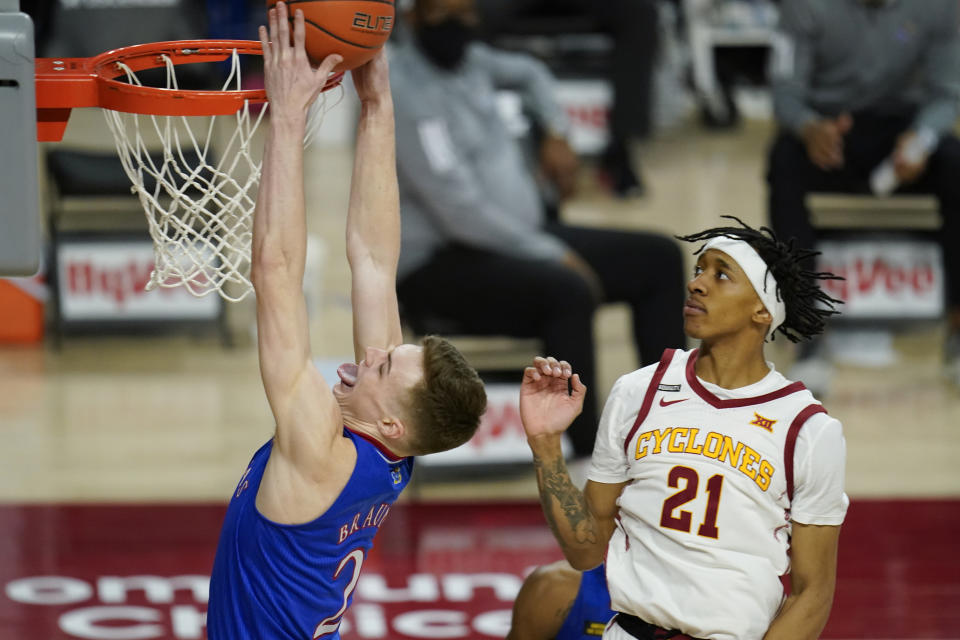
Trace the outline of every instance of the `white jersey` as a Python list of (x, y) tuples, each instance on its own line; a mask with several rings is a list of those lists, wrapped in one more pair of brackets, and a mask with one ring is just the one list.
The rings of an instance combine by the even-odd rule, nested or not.
[(698, 379), (693, 371), (698, 351), (666, 351), (660, 363), (623, 376), (616, 382), (604, 409), (588, 478), (599, 483), (629, 482), (618, 499), (619, 515), (606, 555), (607, 576), (613, 608), (665, 628), (679, 630), (692, 637), (742, 640), (763, 637), (781, 604), (784, 591), (779, 577), (789, 572), (788, 552), (792, 521), (821, 525), (841, 525), (849, 503), (843, 489), (845, 446), (840, 423), (827, 415), (823, 407), (801, 383), (791, 383), (773, 369), (762, 381), (730, 391)]

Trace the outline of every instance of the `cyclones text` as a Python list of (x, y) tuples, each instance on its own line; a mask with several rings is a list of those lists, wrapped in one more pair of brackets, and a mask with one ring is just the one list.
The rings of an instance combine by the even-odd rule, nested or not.
[(692, 427), (674, 427), (643, 432), (638, 436), (635, 453), (635, 460), (664, 452), (700, 455), (727, 463), (754, 481), (761, 490), (766, 491), (769, 487), (775, 469), (772, 463), (765, 459), (755, 450), (741, 442), (736, 442), (729, 436), (711, 431), (698, 441), (700, 429)]

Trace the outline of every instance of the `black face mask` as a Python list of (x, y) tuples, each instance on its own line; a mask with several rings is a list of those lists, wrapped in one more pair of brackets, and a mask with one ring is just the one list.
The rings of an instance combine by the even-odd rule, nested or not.
[(446, 70), (452, 70), (459, 66), (463, 59), (468, 45), (476, 37), (474, 28), (468, 25), (458, 18), (452, 17), (436, 24), (425, 25), (420, 28), (418, 34), (419, 43), (426, 56), (437, 66)]

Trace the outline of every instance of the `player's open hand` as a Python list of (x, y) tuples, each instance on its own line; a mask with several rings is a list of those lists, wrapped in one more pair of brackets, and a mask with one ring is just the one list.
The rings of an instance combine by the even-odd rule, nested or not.
[(560, 435), (582, 411), (586, 388), (580, 380), (579, 374), (574, 374), (569, 363), (551, 358), (536, 357), (532, 366), (525, 369), (521, 386), (520, 399), (520, 414), (528, 439), (544, 436)]
[(389, 68), (385, 49), (381, 49), (370, 61), (356, 68), (351, 72), (356, 92), (361, 103), (386, 99), (390, 99)]
[(265, 85), (273, 117), (305, 117), (309, 107), (326, 84), (334, 67), (342, 61), (342, 57), (336, 54), (330, 55), (315, 70), (311, 65), (305, 51), (305, 25), (303, 11), (295, 10), (292, 41), (290, 35), (290, 24), (287, 4), (279, 1), (268, 13), (269, 28), (261, 26), (259, 30), (264, 60)]

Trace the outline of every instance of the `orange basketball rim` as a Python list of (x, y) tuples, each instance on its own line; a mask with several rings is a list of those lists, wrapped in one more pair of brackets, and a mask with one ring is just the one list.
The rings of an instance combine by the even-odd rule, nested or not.
[[(144, 44), (119, 48), (88, 58), (37, 58), (36, 63), (36, 98), (38, 125), (38, 142), (62, 141), (71, 110), (82, 107), (96, 107), (129, 113), (174, 116), (208, 116), (234, 114), (247, 103), (263, 103), (268, 100), (264, 89), (210, 90), (183, 90), (142, 86), (115, 79), (127, 75), (124, 66), (134, 72), (167, 66), (168, 62), (174, 65), (223, 61), (234, 54), (263, 55), (260, 41), (234, 40), (185, 40)], [(341, 83), (343, 73), (332, 74), (323, 90), (327, 90)]]

